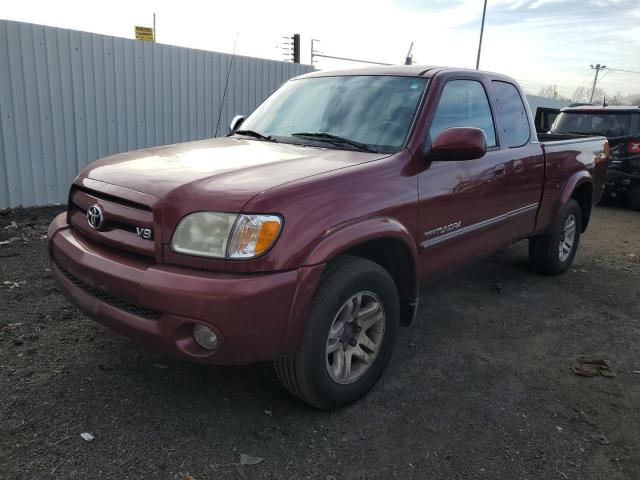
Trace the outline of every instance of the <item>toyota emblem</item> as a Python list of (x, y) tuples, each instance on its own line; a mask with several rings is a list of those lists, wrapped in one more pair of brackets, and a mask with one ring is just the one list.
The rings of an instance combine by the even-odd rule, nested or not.
[(104, 222), (104, 212), (101, 206), (96, 204), (88, 208), (86, 215), (89, 224), (93, 229), (99, 230), (102, 226)]

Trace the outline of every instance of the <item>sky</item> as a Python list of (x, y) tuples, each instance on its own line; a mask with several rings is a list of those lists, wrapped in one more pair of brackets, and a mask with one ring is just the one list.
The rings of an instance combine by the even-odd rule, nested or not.
[[(301, 33), (302, 63), (310, 63), (310, 39), (317, 39), (316, 50), (327, 55), (355, 58), (386, 63), (403, 63), (412, 41), (414, 63), (475, 68), (483, 4), (483, 0), (319, 0), (312, 2), (302, 0), (220, 1), (111, 0), (102, 2), (57, 0), (1, 0), (0, 18), (80, 30), (129, 38), (134, 38), (134, 25), (152, 26), (152, 13), (156, 13), (156, 39), (160, 43), (231, 53), (235, 49), (237, 54), (274, 59), (284, 59), (283, 37)], [(594, 74), (589, 65), (606, 64), (608, 69), (601, 72), (598, 84), (608, 95), (640, 93), (640, 73), (628, 73), (620, 70), (640, 72), (640, 0), (488, 0), (485, 28), (480, 68), (513, 76), (531, 93), (536, 93), (545, 85), (555, 85), (559, 94), (570, 97), (578, 86), (591, 88)], [(315, 57), (315, 67), (325, 69), (351, 68), (360, 64)]]

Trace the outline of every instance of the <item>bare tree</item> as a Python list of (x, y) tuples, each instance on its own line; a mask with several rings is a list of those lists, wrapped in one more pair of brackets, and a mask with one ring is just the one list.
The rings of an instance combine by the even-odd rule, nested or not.
[(540, 96), (550, 98), (557, 98), (557, 91), (555, 86), (550, 84), (550, 85), (545, 86), (540, 89), (539, 94)]
[[(623, 94), (619, 91), (614, 94), (607, 94), (602, 88), (596, 88), (594, 93), (593, 100), (593, 104), (602, 104), (604, 100), (609, 105), (640, 105), (640, 93), (630, 94)], [(582, 86), (575, 89), (574, 93), (571, 99), (574, 103), (589, 103), (591, 95), (591, 90)]]
[(590, 90), (588, 90), (583, 86), (581, 86), (576, 88), (572, 96), (571, 100), (576, 103), (584, 103), (589, 102), (590, 98)]
[(640, 105), (640, 93), (636, 93), (634, 94), (630, 94), (625, 96), (624, 99), (625, 104), (630, 105)]

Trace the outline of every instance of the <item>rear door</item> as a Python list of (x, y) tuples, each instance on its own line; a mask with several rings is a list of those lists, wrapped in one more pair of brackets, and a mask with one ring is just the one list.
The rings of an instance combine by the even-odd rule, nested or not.
[(519, 90), (514, 84), (504, 81), (492, 80), (489, 90), (495, 104), (501, 128), (498, 132), (501, 147), (502, 160), (505, 164), (504, 190), (501, 196), (504, 210), (508, 212), (506, 236), (513, 240), (529, 236), (535, 229), (535, 222), (544, 180), (544, 156), (540, 145), (530, 125), (528, 111)]

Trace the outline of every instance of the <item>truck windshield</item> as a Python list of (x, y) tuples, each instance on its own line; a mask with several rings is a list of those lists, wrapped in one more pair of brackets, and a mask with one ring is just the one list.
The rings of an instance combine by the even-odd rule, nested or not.
[(636, 113), (610, 112), (592, 112), (577, 111), (573, 112), (561, 112), (551, 127), (551, 133), (564, 134), (601, 135), (609, 137), (615, 137), (636, 134), (640, 133), (640, 114)]
[(318, 77), (288, 81), (250, 115), (241, 126), (241, 130), (251, 130), (286, 143), (307, 144), (330, 147), (390, 153), (398, 151), (403, 147), (421, 98), (427, 85), (427, 79), (411, 77), (387, 76), (350, 76)]

